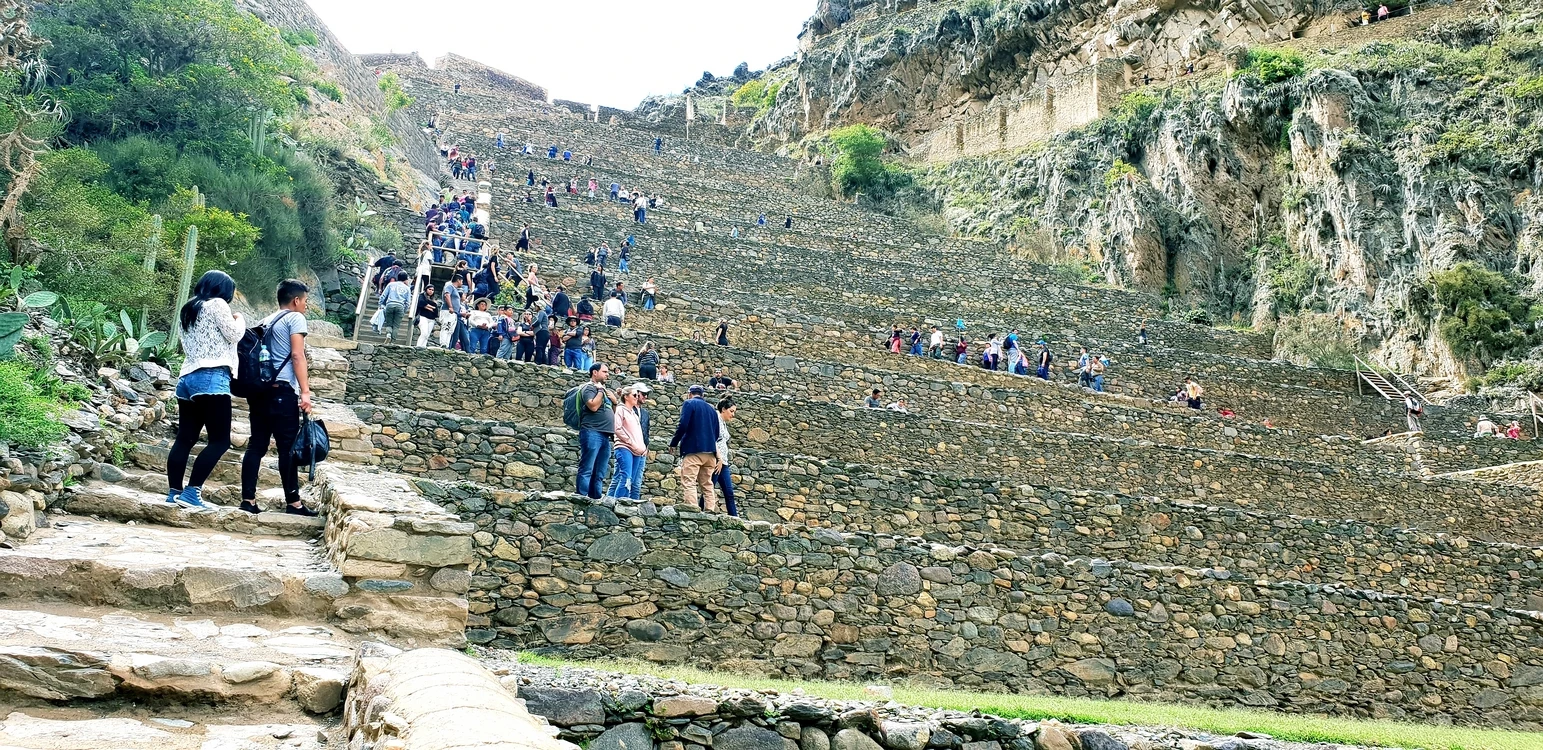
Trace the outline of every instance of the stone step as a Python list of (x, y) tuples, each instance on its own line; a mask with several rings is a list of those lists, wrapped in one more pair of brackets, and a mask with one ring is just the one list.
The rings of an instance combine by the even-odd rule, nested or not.
[(255, 723), (246, 710), (235, 714), (194, 706), (123, 710), (123, 716), (98, 708), (32, 708), (0, 714), (0, 746), (10, 750), (252, 750), (322, 750), (333, 746), (329, 735), (335, 731), (331, 721), (319, 721), (302, 716), (277, 717), (265, 723)]
[(225, 503), (210, 511), (196, 511), (165, 502), (164, 489), (166, 482), (164, 475), (130, 473), (118, 484), (94, 481), (67, 490), (59, 507), (71, 514), (121, 521), (129, 521), (181, 528), (202, 528), (249, 535), (319, 537), (325, 524), (325, 518), (300, 516), (282, 512), (282, 489), (270, 488), (259, 493), (259, 506), (273, 509), (256, 515), (237, 509), (239, 488), (226, 485), (206, 487), (206, 496), (213, 502)]
[(0, 549), (0, 593), (7, 597), (22, 597), (103, 606), (144, 606), (182, 613), (222, 613), (239, 612), (324, 618), (331, 612), (334, 600), (347, 592), (343, 579), (327, 561), (317, 540), (222, 532), (201, 528), (175, 528), (148, 523), (100, 521), (77, 515), (49, 515), (47, 525), (14, 549)]
[(45, 602), (11, 600), (0, 603), (0, 693), (56, 702), (127, 697), (210, 703), (239, 702), (245, 707), (271, 705), (290, 700), (306, 712), (323, 715), (339, 707), (357, 645), (347, 635), (305, 620), (226, 614), (210, 617), (181, 617), (152, 612)]

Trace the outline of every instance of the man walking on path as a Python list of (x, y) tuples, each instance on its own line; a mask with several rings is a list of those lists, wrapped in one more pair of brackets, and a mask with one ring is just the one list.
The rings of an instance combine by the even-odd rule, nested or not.
[(305, 315), (308, 287), (298, 280), (288, 279), (278, 285), (276, 297), (280, 310), (262, 321), (266, 334), (263, 344), (274, 371), (274, 381), (254, 395), (248, 396), (251, 434), (242, 462), (241, 479), (241, 509), (253, 513), (260, 512), (255, 500), (260, 468), (272, 441), (277, 441), (278, 468), (284, 495), (286, 513), (314, 517), (315, 512), (305, 507), (299, 493), (298, 469), (293, 459), (293, 447), (300, 429), (300, 413), (311, 413), (312, 403), (305, 343), (308, 327)]
[(579, 394), (580, 418), (579, 428), (580, 460), (576, 482), (576, 493), (594, 499), (602, 497), (605, 487), (605, 479), (611, 453), (611, 442), (614, 431), (614, 404), (620, 403), (620, 399), (605, 385), (610, 372), (604, 363), (595, 363), (589, 367), (590, 380), (582, 388)]
[(1037, 374), (1040, 379), (1049, 381), (1050, 377), (1050, 368), (1052, 359), (1052, 355), (1048, 347), (1047, 343), (1042, 340), (1038, 342), (1040, 348)]
[(688, 506), (696, 506), (710, 512), (716, 512), (717, 504), (713, 486), (713, 477), (716, 469), (719, 432), (718, 413), (704, 398), (705, 390), (701, 385), (692, 385), (689, 390), (689, 395), (682, 408), (676, 431), (670, 443), (671, 450), (681, 457), (680, 475), (683, 488), (683, 501)]
[(1423, 415), (1423, 408), (1419, 400), (1414, 393), (1410, 392), (1405, 394), (1404, 399), (1408, 431), (1413, 432), (1424, 432), (1419, 421), (1419, 417)]

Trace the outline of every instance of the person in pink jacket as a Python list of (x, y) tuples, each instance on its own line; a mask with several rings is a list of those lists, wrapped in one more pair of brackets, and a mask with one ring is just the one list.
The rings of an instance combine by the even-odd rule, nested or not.
[(639, 409), (641, 394), (638, 384), (623, 387), (618, 393), (621, 399), (614, 411), (614, 450), (616, 463), (611, 484), (605, 495), (614, 499), (640, 497), (642, 471), (648, 450), (640, 422)]

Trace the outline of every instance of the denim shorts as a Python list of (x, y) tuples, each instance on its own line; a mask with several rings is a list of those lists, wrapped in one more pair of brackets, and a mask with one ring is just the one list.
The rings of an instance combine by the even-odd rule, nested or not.
[(176, 399), (190, 401), (197, 396), (210, 395), (230, 395), (231, 374), (228, 367), (213, 367), (199, 369), (180, 377), (176, 389)]

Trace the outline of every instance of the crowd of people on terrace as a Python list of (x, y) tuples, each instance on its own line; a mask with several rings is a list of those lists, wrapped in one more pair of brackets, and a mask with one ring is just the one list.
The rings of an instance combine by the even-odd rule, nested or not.
[[(992, 335), (979, 344), (978, 355), (974, 361), (980, 368), (1023, 376), (1032, 375), (1046, 381), (1051, 381), (1055, 367), (1055, 357), (1048, 342), (1042, 338), (1037, 340), (1030, 352), (1016, 328), (1007, 333)], [(923, 334), (919, 327), (913, 325), (908, 332), (898, 325), (893, 326), (884, 346), (892, 353), (951, 360), (961, 365), (971, 364), (971, 343), (966, 334), (966, 325), (962, 319), (955, 323), (956, 336), (950, 341), (938, 325), (931, 326), (930, 334)], [(1111, 363), (1108, 357), (1082, 347), (1079, 356), (1066, 366), (1079, 385), (1100, 392), (1104, 391), (1105, 379)], [(1140, 341), (1145, 344), (1145, 326), (1143, 322)]]

